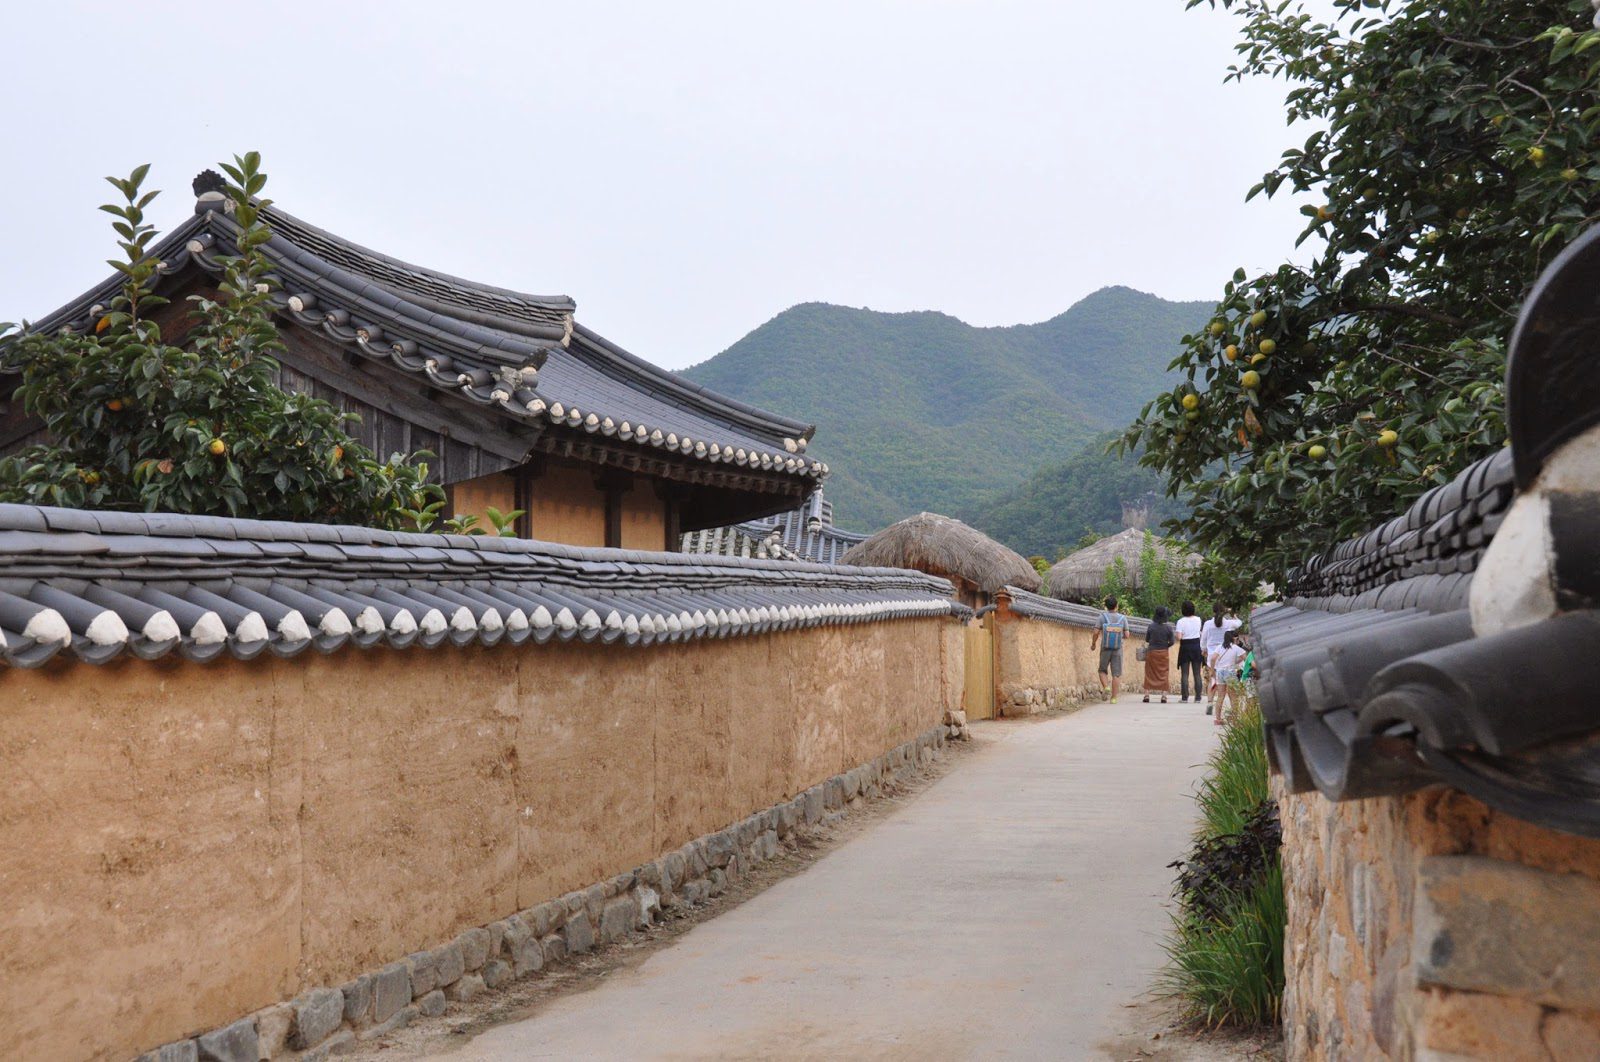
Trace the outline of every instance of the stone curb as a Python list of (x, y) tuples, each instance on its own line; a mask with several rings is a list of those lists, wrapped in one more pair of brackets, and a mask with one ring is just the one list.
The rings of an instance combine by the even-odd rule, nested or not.
[(800, 838), (881, 796), (886, 786), (927, 769), (942, 753), (947, 740), (966, 730), (961, 726), (940, 725), (866, 763), (817, 784), (790, 799), (711, 834), (701, 836), (633, 870), (462, 933), (430, 950), (415, 952), (336, 988), (318, 987), (199, 1036), (170, 1043), (138, 1056), (133, 1062), (272, 1062), (280, 1059), (321, 1060), (406, 1025), (418, 1016), (437, 1016), (481, 993), (601, 946), (629, 938), (675, 910), (700, 906), (723, 893), (751, 868), (797, 846)]

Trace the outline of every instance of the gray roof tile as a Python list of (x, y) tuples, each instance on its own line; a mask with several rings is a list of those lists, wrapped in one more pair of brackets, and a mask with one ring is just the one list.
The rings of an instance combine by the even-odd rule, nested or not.
[[(268, 650), (285, 657), (312, 646), (324, 653), (342, 647), (519, 643), (574, 639), (635, 645), (914, 616), (967, 616), (945, 580), (909, 571), (594, 549), (489, 537), (381, 533), (370, 546), (346, 527), (108, 512), (93, 513), (96, 530), (31, 531), (52, 521), (56, 511), (0, 504), (0, 589), (0, 659), (14, 666), (37, 666), (68, 647), (81, 660), (101, 663), (125, 651), (152, 657), (171, 652), (206, 660), (222, 649), (244, 659)], [(372, 629), (369, 607), (383, 620), (383, 631)], [(86, 521), (63, 518), (52, 522), (81, 527)]]

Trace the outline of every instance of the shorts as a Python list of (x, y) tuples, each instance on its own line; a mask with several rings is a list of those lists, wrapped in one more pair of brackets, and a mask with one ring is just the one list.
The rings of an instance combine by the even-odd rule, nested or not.
[(1103, 674), (1109, 671), (1112, 676), (1120, 678), (1122, 674), (1122, 652), (1120, 647), (1115, 649), (1107, 648), (1101, 648), (1100, 652), (1098, 672)]
[(1224, 670), (1220, 670), (1216, 672), (1216, 684), (1223, 686), (1231, 684), (1234, 680), (1236, 673), (1232, 671)]

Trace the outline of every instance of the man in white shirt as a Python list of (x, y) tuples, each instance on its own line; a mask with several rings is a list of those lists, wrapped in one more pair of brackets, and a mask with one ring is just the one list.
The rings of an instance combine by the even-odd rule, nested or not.
[(1187, 702), (1189, 695), (1191, 675), (1196, 703), (1203, 699), (1202, 671), (1206, 660), (1201, 641), (1203, 622), (1196, 612), (1195, 604), (1190, 600), (1182, 603), (1182, 615), (1175, 625), (1176, 636), (1179, 640), (1178, 653), (1178, 665), (1180, 676), (1180, 702)]

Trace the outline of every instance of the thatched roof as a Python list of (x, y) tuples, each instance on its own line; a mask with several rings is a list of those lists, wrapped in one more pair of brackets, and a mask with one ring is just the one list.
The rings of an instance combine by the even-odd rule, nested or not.
[[(1136, 528), (1131, 528), (1101, 540), (1068, 556), (1051, 567), (1046, 577), (1044, 592), (1052, 597), (1065, 600), (1088, 600), (1099, 595), (1107, 573), (1118, 558), (1122, 559), (1125, 569), (1124, 585), (1131, 589), (1139, 589), (1142, 584), (1140, 557), (1143, 549), (1145, 532)], [(1189, 566), (1199, 562), (1199, 555), (1185, 550), (1181, 545), (1156, 537), (1155, 545), (1158, 555)]]
[(924, 512), (891, 525), (851, 548), (840, 560), (844, 564), (906, 568), (960, 577), (974, 584), (985, 593), (992, 594), (1009, 584), (1031, 591), (1039, 589), (1040, 579), (1035, 569), (1024, 557), (960, 521), (942, 515)]

